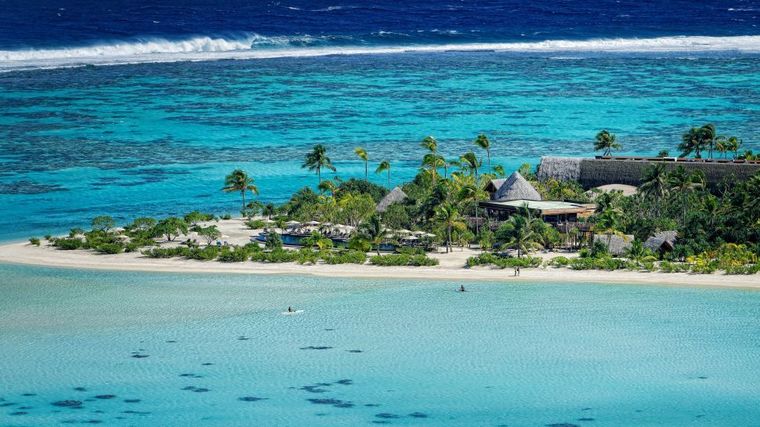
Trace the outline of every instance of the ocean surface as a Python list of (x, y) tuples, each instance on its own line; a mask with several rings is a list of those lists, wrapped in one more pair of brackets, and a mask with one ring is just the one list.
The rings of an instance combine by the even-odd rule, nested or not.
[[(600, 426), (643, 425), (694, 426), (750, 426), (759, 420), (760, 352), (760, 292), (639, 286), (465, 283), (468, 293), (454, 292), (457, 285), (418, 281), (358, 280), (279, 276), (190, 275), (96, 272), (0, 266), (0, 380), (0, 425), (16, 426), (98, 422), (108, 425), (370, 425), (377, 422), (394, 425), (531, 426), (556, 425)], [(289, 305), (304, 311), (295, 316), (281, 315)]]
[[(342, 179), (363, 176), (363, 166), (353, 154), (355, 145), (367, 148), (372, 170), (380, 160), (392, 161), (392, 186), (413, 176), (419, 166), (419, 140), (430, 133), (439, 139), (443, 153), (452, 158), (474, 148), (471, 142), (480, 131), (493, 138), (495, 161), (512, 170), (525, 162), (536, 164), (542, 155), (590, 156), (594, 134), (605, 127), (617, 134), (626, 154), (655, 154), (665, 148), (675, 155), (682, 131), (712, 121), (720, 134), (742, 137), (745, 149), (760, 150), (760, 34), (757, 1), (435, 1), (398, 2), (394, 1), (170, 1), (155, 5), (124, 5), (122, 1), (5, 1), (0, 14), (0, 242), (65, 231), (74, 226), (87, 226), (92, 217), (106, 213), (124, 222), (143, 215), (175, 215), (195, 209), (236, 214), (237, 197), (219, 192), (225, 174), (239, 166), (255, 176), (263, 201), (283, 201), (294, 191), (317, 180), (300, 167), (305, 152), (314, 144), (325, 143)], [(385, 184), (385, 176), (371, 174), (372, 181)]]

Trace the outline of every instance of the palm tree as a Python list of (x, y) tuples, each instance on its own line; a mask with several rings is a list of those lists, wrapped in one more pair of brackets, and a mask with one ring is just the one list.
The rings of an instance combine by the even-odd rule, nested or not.
[(712, 158), (712, 151), (715, 143), (716, 135), (716, 130), (714, 124), (708, 124), (698, 128), (693, 127), (687, 132), (682, 135), (682, 141), (678, 147), (682, 152), (681, 156), (685, 157), (689, 155), (693, 152), (695, 154), (695, 158), (701, 158), (701, 153), (705, 148), (709, 148), (709, 157)]
[(704, 176), (697, 172), (688, 173), (683, 166), (679, 166), (668, 174), (668, 182), (670, 186), (670, 190), (680, 195), (682, 206), (682, 225), (685, 225), (687, 210), (688, 206), (687, 205), (689, 195), (692, 191), (703, 188), (705, 185)]
[(380, 254), (380, 246), (385, 238), (386, 230), (381, 221), (379, 215), (374, 215), (368, 219), (368, 220), (361, 224), (359, 231), (362, 236), (376, 249), (378, 257)]
[(317, 187), (320, 192), (323, 193), (329, 192), (332, 196), (334, 196), (338, 189), (338, 187), (335, 183), (335, 182), (329, 179), (320, 182)]
[(516, 249), (518, 252), (518, 258), (534, 249), (541, 248), (540, 241), (541, 237), (537, 230), (540, 220), (532, 218), (531, 212), (524, 206), (519, 213), (511, 216), (497, 231), (496, 236), (496, 241), (502, 244), (504, 247)]
[(741, 139), (734, 136), (727, 138), (726, 145), (727, 152), (728, 151), (732, 151), (734, 154), (734, 158), (735, 160), (738, 156), (738, 151), (740, 148), (742, 144), (742, 140)]
[(458, 195), (458, 199), (465, 204), (474, 204), (476, 224), (476, 234), (479, 234), (479, 215), (478, 202), (486, 198), (487, 194), (481, 187), (477, 185), (477, 182), (468, 182), (461, 186)]
[(336, 172), (336, 170), (326, 153), (326, 149), (322, 144), (318, 144), (313, 147), (312, 151), (307, 154), (304, 162), (301, 168), (308, 168), (308, 170), (312, 171), (316, 170), (320, 184), (321, 182), (321, 170), (323, 167)]
[(655, 215), (658, 216), (659, 210), (659, 203), (667, 194), (669, 189), (668, 176), (665, 166), (661, 164), (656, 164), (646, 170), (642, 179), (642, 183), (639, 188), (639, 192), (646, 197), (650, 197), (654, 199), (654, 203), (656, 212)]
[(713, 157), (713, 151), (715, 143), (716, 137), (716, 128), (714, 124), (705, 124), (700, 129), (700, 137), (702, 141), (702, 145), (708, 147), (709, 151), (709, 158), (712, 159)]
[(600, 150), (604, 150), (603, 156), (610, 156), (613, 149), (617, 150), (622, 148), (622, 145), (616, 141), (616, 136), (605, 129), (596, 134), (594, 148), (596, 151)]
[(423, 157), (422, 164), (423, 167), (427, 167), (430, 171), (431, 175), (433, 178), (433, 182), (437, 181), (438, 168), (442, 167), (446, 168), (447, 164), (444, 158), (434, 152), (425, 154)]
[(377, 174), (384, 172), (384, 171), (387, 172), (387, 188), (390, 188), (391, 165), (391, 164), (388, 160), (384, 160), (382, 161), (381, 161), (377, 168), (375, 172)]
[(365, 149), (361, 147), (356, 147), (354, 150), (355, 154), (365, 163), (365, 181), (368, 181), (368, 155)]
[(453, 204), (447, 202), (440, 205), (436, 210), (436, 214), (435, 218), (439, 225), (446, 230), (446, 251), (448, 254), (451, 250), (452, 242), (452, 233), (453, 229), (460, 230), (466, 229), (466, 226), (462, 219), (461, 215)]
[(479, 134), (474, 143), (474, 144), (486, 150), (487, 156), (488, 165), (489, 171), (491, 168), (491, 163), (490, 154), (491, 142), (485, 134)]
[(222, 190), (225, 192), (240, 192), (242, 199), (242, 206), (241, 211), (244, 211), (246, 206), (245, 197), (247, 191), (251, 191), (253, 194), (258, 195), (259, 191), (257, 187), (254, 183), (254, 179), (251, 177), (244, 171), (240, 169), (235, 169), (233, 172), (225, 177), (225, 185)]
[(477, 182), (478, 176), (478, 169), (482, 164), (482, 163), (473, 152), (469, 152), (461, 156), (460, 159), (463, 168), (470, 171), (474, 173), (474, 176)]
[(424, 148), (428, 150), (432, 153), (436, 153), (438, 144), (436, 139), (432, 136), (427, 136), (421, 141), (420, 145)]

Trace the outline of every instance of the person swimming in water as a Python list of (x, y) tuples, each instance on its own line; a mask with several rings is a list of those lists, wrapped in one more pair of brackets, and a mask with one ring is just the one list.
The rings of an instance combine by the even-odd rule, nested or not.
[(459, 293), (460, 292), (464, 292), (466, 291), (463, 285), (460, 285)]
[(294, 311), (291, 306), (289, 306), (287, 311), (290, 313), (292, 313)]

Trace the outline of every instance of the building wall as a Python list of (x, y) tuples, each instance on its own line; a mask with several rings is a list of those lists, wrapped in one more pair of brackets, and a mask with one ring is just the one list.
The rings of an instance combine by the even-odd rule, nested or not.
[(723, 179), (745, 180), (760, 171), (760, 164), (744, 163), (680, 162), (654, 162), (646, 160), (616, 160), (585, 158), (574, 158), (542, 157), (538, 172), (539, 180), (555, 179), (562, 180), (577, 180), (585, 189), (610, 184), (623, 184), (639, 186), (646, 170), (654, 163), (663, 164), (669, 171), (681, 165), (688, 171), (695, 170), (700, 170), (704, 173), (708, 186), (715, 188)]

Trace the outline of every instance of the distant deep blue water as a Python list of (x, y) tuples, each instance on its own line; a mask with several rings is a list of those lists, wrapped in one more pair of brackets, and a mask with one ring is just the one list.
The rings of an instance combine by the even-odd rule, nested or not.
[[(326, 144), (342, 178), (362, 176), (363, 168), (352, 153), (357, 144), (369, 149), (372, 167), (383, 158), (393, 162), (393, 185), (414, 175), (421, 153), (417, 143), (424, 135), (435, 134), (448, 157), (472, 149), (471, 141), (479, 131), (493, 137), (495, 161), (513, 169), (523, 162), (536, 163), (541, 155), (589, 155), (594, 134), (603, 127), (617, 133), (626, 153), (653, 154), (664, 148), (674, 153), (682, 132), (692, 126), (714, 121), (720, 133), (742, 137), (745, 148), (758, 150), (760, 137), (760, 33), (757, 28), (760, 6), (753, 1), (447, 2), (305, 2), (165, 2), (159, 6), (123, 6), (122, 2), (2, 1), (0, 33), (0, 240), (22, 238), (88, 224), (93, 215), (110, 214), (125, 222), (137, 216), (179, 214), (197, 208), (221, 213), (237, 211), (236, 197), (219, 192), (224, 174), (240, 166), (255, 176), (264, 201), (281, 201), (294, 191), (317, 180), (299, 167), (305, 151), (316, 142)], [(80, 67), (85, 64), (124, 64), (132, 65)], [(384, 184), (384, 176), (372, 176), (373, 181)]]
[[(455, 285), (428, 281), (357, 280), (283, 276), (151, 274), (83, 271), (0, 266), (0, 379), (0, 425), (52, 425), (101, 421), (102, 425), (219, 426), (356, 426), (384, 422), (393, 425), (466, 426), (754, 426), (759, 418), (760, 293), (751, 291), (647, 286), (521, 283), (465, 283), (468, 293), (455, 293)], [(293, 317), (280, 314), (289, 304), (305, 311)]]
[(540, 0), (527, 2), (520, 0), (448, 0), (416, 0), (408, 3), (391, 0), (294, 0), (272, 1), (220, 0), (168, 1), (153, 5), (131, 4), (114, 0), (93, 1), (79, 0), (7, 0), (2, 2), (3, 12), (0, 16), (0, 49), (76, 46), (112, 40), (124, 40), (154, 37), (173, 40), (201, 35), (234, 37), (244, 33), (255, 33), (265, 37), (291, 37), (292, 45), (325, 44), (453, 43), (474, 42), (539, 41), (550, 39), (631, 38), (702, 35), (724, 36), (757, 35), (760, 21), (760, 5), (754, 0), (652, 0), (646, 1), (624, 0)]

